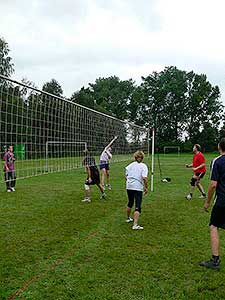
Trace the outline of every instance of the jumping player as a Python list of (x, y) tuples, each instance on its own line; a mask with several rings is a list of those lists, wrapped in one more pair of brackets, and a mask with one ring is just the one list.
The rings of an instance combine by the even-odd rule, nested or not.
[(14, 164), (15, 158), (13, 152), (13, 146), (11, 145), (9, 145), (5, 154), (4, 155), (4, 174), (6, 186), (7, 192), (15, 192), (16, 178), (16, 176)]
[(194, 174), (191, 179), (190, 184), (191, 185), (190, 192), (185, 198), (188, 200), (191, 200), (192, 198), (193, 192), (195, 188), (196, 185), (197, 187), (201, 193), (201, 194), (200, 198), (205, 199), (206, 197), (203, 187), (200, 182), (200, 181), (204, 176), (206, 172), (205, 158), (201, 151), (201, 147), (199, 144), (195, 144), (193, 147), (194, 156), (193, 157), (192, 164), (186, 164), (186, 168), (192, 168), (194, 173)]
[(90, 193), (90, 185), (97, 185), (100, 190), (102, 194), (101, 198), (105, 199), (106, 195), (104, 192), (104, 190), (100, 182), (100, 176), (99, 171), (96, 164), (95, 158), (91, 156), (91, 154), (87, 151), (85, 151), (85, 157), (83, 161), (83, 165), (85, 166), (87, 175), (87, 178), (84, 185), (86, 197), (81, 201), (84, 202), (91, 202)]
[[(141, 209), (143, 190), (146, 195), (148, 191), (148, 169), (146, 165), (147, 164), (142, 163), (142, 162), (144, 158), (144, 154), (142, 151), (138, 151), (134, 153), (134, 157), (135, 161), (130, 164), (126, 167), (126, 186), (128, 198), (127, 213), (127, 218), (126, 222), (129, 223), (134, 221), (132, 229), (137, 230), (142, 230), (143, 228), (142, 226), (138, 225), (139, 216), (141, 212)], [(135, 205), (134, 220), (130, 217), (132, 206), (133, 208), (134, 202), (135, 200)]]
[(109, 161), (112, 157), (112, 149), (111, 147), (114, 142), (117, 138), (117, 136), (115, 136), (113, 140), (107, 145), (101, 154), (100, 158), (100, 162), (101, 178), (101, 183), (104, 189), (104, 184), (105, 176), (106, 174), (107, 180), (107, 186), (109, 190), (111, 190), (110, 179), (109, 162)]

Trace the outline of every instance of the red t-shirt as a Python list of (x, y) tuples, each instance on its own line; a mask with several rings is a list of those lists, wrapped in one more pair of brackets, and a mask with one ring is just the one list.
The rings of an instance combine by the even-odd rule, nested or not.
[[(200, 152), (197, 153), (193, 156), (193, 160), (192, 165), (193, 163), (193, 168), (195, 168), (199, 166), (204, 163), (205, 163), (205, 159), (203, 154)], [(206, 166), (204, 166), (200, 168), (193, 172), (196, 174), (197, 173), (206, 173)]]

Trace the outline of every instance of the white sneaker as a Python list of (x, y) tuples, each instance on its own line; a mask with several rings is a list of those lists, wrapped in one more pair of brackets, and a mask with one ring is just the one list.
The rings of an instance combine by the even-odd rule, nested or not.
[(102, 193), (101, 198), (102, 199), (106, 199), (106, 193)]
[(84, 198), (84, 199), (80, 201), (82, 202), (91, 202), (91, 199), (89, 198)]
[(186, 196), (184, 197), (188, 200), (191, 200), (192, 198), (193, 197), (189, 194)]
[(206, 195), (202, 195), (198, 197), (201, 199), (206, 199), (208, 197)]
[(126, 219), (126, 223), (134, 222), (133, 221), (133, 219), (129, 217), (129, 218)]
[(143, 230), (145, 228), (139, 225), (133, 225), (132, 229), (135, 230)]
[(13, 192), (15, 192), (15, 188), (12, 187), (11, 190)]
[(7, 189), (7, 192), (12, 192), (12, 190), (11, 189)]

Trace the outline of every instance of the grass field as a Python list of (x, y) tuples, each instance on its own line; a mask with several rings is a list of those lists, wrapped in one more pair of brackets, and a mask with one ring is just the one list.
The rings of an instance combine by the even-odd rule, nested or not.
[[(113, 190), (108, 192), (107, 200), (100, 200), (100, 194), (96, 187), (92, 187), (92, 203), (81, 203), (84, 196), (83, 185), (85, 175), (83, 169), (37, 177), (18, 181), (16, 193), (5, 193), (5, 187), (1, 184), (0, 201), (0, 235), (1, 239), (0, 250), (0, 299), (45, 299), (120, 300), (165, 299), (224, 299), (225, 291), (225, 235), (221, 231), (221, 256), (222, 262), (221, 271), (207, 270), (198, 266), (198, 261), (210, 258), (208, 223), (210, 215), (202, 211), (203, 200), (198, 199), (199, 193), (195, 192), (193, 201), (183, 199), (189, 190), (191, 170), (184, 168), (184, 164), (191, 162), (192, 155), (176, 157), (169, 155), (161, 158), (163, 176), (172, 178), (172, 183), (160, 183), (156, 162), (155, 191), (144, 197), (140, 224), (144, 226), (144, 231), (131, 231), (131, 225), (125, 223), (127, 198), (124, 186), (124, 167), (128, 162), (118, 163), (111, 166), (112, 182)], [(203, 184), (206, 189), (209, 181), (208, 174), (203, 180)], [(213, 155), (206, 155), (208, 166)]]

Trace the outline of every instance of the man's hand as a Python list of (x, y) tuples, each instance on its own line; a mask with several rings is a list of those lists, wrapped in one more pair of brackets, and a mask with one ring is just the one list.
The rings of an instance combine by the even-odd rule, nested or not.
[(189, 164), (186, 164), (185, 167), (188, 168), (189, 168)]
[(145, 196), (148, 192), (148, 188), (146, 188), (148, 187), (144, 188), (144, 194)]
[(210, 202), (208, 202), (208, 199), (207, 199), (204, 204), (204, 209), (207, 213), (208, 211), (208, 210), (210, 206)]

